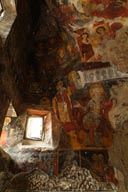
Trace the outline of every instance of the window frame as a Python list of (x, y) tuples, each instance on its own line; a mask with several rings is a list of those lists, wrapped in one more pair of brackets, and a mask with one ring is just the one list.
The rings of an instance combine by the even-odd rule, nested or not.
[[(27, 139), (35, 141), (41, 141), (42, 139), (42, 137), (44, 129), (44, 116), (30, 115), (28, 115), (26, 120), (25, 133), (24, 138)], [(38, 117), (42, 119), (42, 123), (41, 132), (41, 137), (37, 138), (38, 137), (29, 137), (27, 136), (28, 128), (29, 118), (38, 118)], [(35, 133), (36, 131), (36, 126), (35, 128)]]
[[(35, 142), (38, 141), (42, 142), (43, 140), (43, 136), (45, 133), (44, 134), (45, 130), (44, 129), (45, 125), (45, 121), (47, 118), (47, 114), (48, 116), (49, 111), (44, 111), (32, 109), (28, 109), (27, 111), (27, 115), (25, 125), (24, 138), (22, 139)], [(29, 138), (25, 135), (27, 135), (27, 128), (29, 117), (41, 117), (43, 122), (42, 128), (42, 132), (41, 139), (36, 138), (32, 139), (34, 138)], [(36, 126), (35, 129), (36, 131)]]

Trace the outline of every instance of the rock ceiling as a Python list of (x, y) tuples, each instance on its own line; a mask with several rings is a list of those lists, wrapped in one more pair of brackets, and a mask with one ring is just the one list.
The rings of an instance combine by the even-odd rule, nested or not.
[(3, 0), (2, 3), (1, 9), (0, 12), (0, 36), (2, 40), (2, 43), (4, 43), (10, 31), (12, 25), (16, 17), (16, 6), (14, 0)]

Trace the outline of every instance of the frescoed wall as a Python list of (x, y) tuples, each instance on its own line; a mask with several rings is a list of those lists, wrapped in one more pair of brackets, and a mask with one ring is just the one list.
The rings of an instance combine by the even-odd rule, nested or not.
[[(114, 123), (115, 121), (113, 117), (118, 110), (124, 110), (124, 106), (120, 108), (121, 105), (120, 102), (124, 100), (125, 95), (126, 89), (122, 87), (122, 91), (119, 96), (114, 92), (115, 88), (114, 87), (121, 84), (125, 87), (127, 86), (127, 78), (117, 78), (106, 80), (101, 80), (96, 81), (96, 76), (95, 78), (95, 82), (91, 83), (90, 81), (85, 82), (84, 76), (86, 76), (86, 71), (74, 71), (69, 72), (67, 79), (68, 79), (68, 83), (64, 85), (65, 79), (58, 82), (56, 86), (56, 94), (52, 101), (53, 109), (62, 124), (64, 129), (67, 133), (70, 138), (71, 148), (76, 149), (85, 149), (88, 147), (103, 147), (107, 148), (111, 145), (113, 134), (115, 127)], [(107, 72), (110, 68), (103, 69), (98, 70), (94, 70), (95, 74), (97, 71), (100, 73), (99, 78), (107, 78)], [(91, 70), (88, 72), (87, 70), (88, 80), (91, 78)], [(117, 111), (115, 111), (115, 106), (117, 102), (119, 102), (118, 107)], [(123, 112), (121, 116), (125, 115)], [(101, 76), (102, 72), (104, 76)]]
[(119, 71), (124, 72), (128, 72), (127, 56), (126, 51), (127, 53), (128, 29), (128, 23), (127, 19), (128, 13), (128, 2), (125, 0), (118, 0), (112, 1), (104, 0), (106, 1), (89, 0), (73, 1), (71, 0), (63, 1), (60, 0), (53, 4), (52, 1), (48, 1), (47, 3), (51, 11), (51, 14), (58, 19), (59, 25), (62, 29), (61, 37), (64, 42), (63, 47), (61, 43), (58, 49), (56, 61), (63, 68), (67, 67), (72, 66), (72, 61), (74, 66), (78, 65), (81, 61), (83, 64), (90, 62), (110, 62), (110, 65), (115, 68)]
[[(9, 61), (14, 61), (8, 70), (13, 77), (17, 87), (20, 86), (20, 91), (25, 103), (33, 103), (52, 110), (57, 118), (56, 126), (53, 126), (52, 138), (55, 143), (54, 152), (53, 148), (43, 145), (35, 149), (34, 145), (29, 150), (25, 150), (22, 144), (24, 129), (21, 125), (23, 122), (19, 116), (15, 125), (12, 129), (12, 137), (6, 137), (3, 146), (17, 163), (14, 167), (10, 164), (11, 172), (15, 174), (25, 171), (27, 175), (24, 179), (30, 184), (29, 189), (35, 190), (36, 186), (35, 181), (37, 181), (37, 187), (42, 186), (41, 190), (50, 189), (65, 191), (75, 191), (77, 186), (81, 191), (90, 190), (96, 191), (99, 190), (108, 190), (117, 191), (122, 178), (117, 173), (119, 168), (125, 178), (125, 185), (127, 186), (128, 171), (127, 167), (127, 148), (128, 102), (127, 98), (128, 86), (128, 58), (127, 54), (128, 46), (128, 2), (125, 0), (47, 0), (40, 3), (40, 13), (37, 24), (32, 32), (33, 39), (32, 48), (29, 53), (31, 58), (27, 67), (25, 67), (27, 61), (20, 59), (23, 63), (19, 68), (17, 64), (19, 51), (15, 54), (15, 59), (12, 53), (14, 42), (12, 37), (13, 46), (8, 49)], [(15, 177), (12, 181), (12, 189), (15, 189)], [(11, 87), (5, 83), (6, 77), (2, 81), (5, 87)], [(46, 183), (40, 184), (45, 176)], [(123, 191), (124, 184), (121, 183), (121, 192)], [(24, 76), (20, 70), (20, 68), (24, 70)], [(19, 48), (24, 52), (24, 46)], [(51, 139), (51, 134), (45, 135)], [(23, 80), (20, 84), (19, 76)], [(10, 98), (15, 95), (15, 91)]]
[[(43, 152), (39, 149), (25, 149), (21, 151), (17, 151), (14, 149), (11, 150), (11, 156), (4, 152), (4, 154), (1, 148), (1, 154), (4, 158), (5, 164), (4, 164), (3, 159), (0, 159), (1, 164), (4, 165), (0, 170), (5, 174), (0, 174), (1, 181), (4, 181), (4, 188), (8, 189), (12, 188), (16, 190), (24, 188), (30, 189), (34, 187), (41, 191), (48, 190), (46, 189), (53, 190), (59, 190), (59, 191), (63, 190), (70, 191), (71, 189), (74, 191), (79, 191), (77, 190), (86, 191), (90, 190), (97, 191), (101, 190), (104, 191), (109, 190), (117, 192), (118, 182), (115, 172), (114, 168), (108, 163), (108, 156), (107, 151), (91, 151), (93, 152), (85, 151), (78, 151), (80, 150), (75, 151), (67, 150), (68, 151), (48, 152), (50, 151)], [(10, 177), (6, 178), (8, 172), (4, 172), (6, 170), (10, 171)], [(0, 186), (2, 190), (3, 182)], [(25, 181), (27, 178), (27, 186)], [(36, 180), (35, 180), (35, 176), (37, 176)], [(34, 180), (39, 183), (35, 182), (34, 184)], [(15, 157), (15, 161), (13, 160)], [(24, 183), (24, 187), (22, 184)], [(14, 184), (17, 183), (17, 185)]]

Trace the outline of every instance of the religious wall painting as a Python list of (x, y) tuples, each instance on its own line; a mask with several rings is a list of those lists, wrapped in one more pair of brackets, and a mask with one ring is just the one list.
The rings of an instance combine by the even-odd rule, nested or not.
[[(81, 135), (85, 138), (88, 134), (88, 140), (86, 144), (79, 144), (83, 139), (79, 141), (78, 131), (78, 122), (82, 122), (82, 126), (80, 123), (80, 127), (84, 126), (83, 125), (83, 118), (84, 118), (84, 124), (86, 124), (86, 118), (89, 119), (89, 113), (90, 107), (85, 111), (83, 102), (81, 102), (81, 98), (77, 100), (75, 97), (75, 93), (79, 91), (82, 96), (82, 91), (87, 83), (98, 82), (100, 85), (100, 81), (117, 78), (123, 77), (123, 73), (119, 72), (127, 72), (127, 63), (123, 64), (124, 58), (127, 62), (127, 58), (125, 59), (124, 49), (122, 47), (123, 53), (122, 64), (115, 62), (111, 59), (116, 57), (111, 56), (113, 53), (110, 46), (114, 44), (118, 45), (119, 39), (123, 38), (117, 38), (119, 32), (123, 35), (125, 21), (121, 18), (117, 19), (113, 21), (106, 21), (102, 18), (97, 20), (96, 17), (92, 22), (88, 23), (89, 25), (88, 31), (86, 31), (86, 25), (79, 25), (72, 21), (72, 25), (64, 27), (67, 32), (76, 40), (81, 59), (82, 65), (84, 61), (83, 69), (90, 61), (94, 62), (96, 61), (103, 62), (110, 61), (110, 67), (106, 68), (98, 69), (93, 70), (90, 65), (90, 70), (86, 71), (78, 71), (72, 70), (68, 75), (68, 83), (64, 85), (64, 92), (59, 96), (63, 102), (58, 101), (56, 94), (53, 100), (53, 109), (57, 112), (59, 120), (62, 117), (63, 127), (67, 132), (71, 139), (71, 147), (76, 148), (82, 147), (88, 145), (109, 146), (108, 138), (107, 134), (107, 130), (110, 126), (108, 118), (104, 118), (105, 115), (100, 113), (105, 110), (101, 110), (101, 105), (99, 109), (100, 118), (97, 116), (96, 118), (100, 119), (98, 122), (93, 119), (93, 123), (91, 126), (92, 130), (89, 134), (83, 129), (81, 129), (81, 133), (79, 135)], [(65, 43), (65, 45), (59, 48), (57, 52), (62, 51), (62, 58), (60, 58), (60, 62), (63, 69), (68, 69), (65, 67), (78, 67), (79, 63), (74, 62), (74, 66), (72, 63), (74, 56), (79, 53), (72, 48), (74, 43)], [(87, 9), (90, 2), (95, 6), (93, 6), (94, 11), (96, 7), (101, 11), (112, 5), (109, 1), (100, 1), (100, 3), (96, 1), (91, 2), (92, 1), (85, 2), (88, 4)], [(76, 1), (59, 1), (62, 8), (63, 6), (63, 11), (67, 11), (66, 6), (70, 6), (75, 8), (78, 2)], [(94, 131), (93, 126), (98, 124), (100, 127), (102, 123), (101, 118), (105, 123), (104, 131), (96, 131)], [(85, 38), (88, 43), (90, 47), (90, 51), (86, 51), (87, 46), (82, 51), (82, 43), (84, 34)], [(77, 123), (75, 116), (76, 117), (78, 107), (81, 114)], [(91, 99), (90, 93), (86, 102), (88, 106)], [(127, 51), (127, 41), (122, 41), (125, 45)], [(108, 104), (112, 105), (108, 94)], [(113, 2), (113, 6), (118, 5), (117, 1)], [(64, 110), (68, 114), (64, 116)], [(109, 138), (111, 141), (112, 137), (112, 133)], [(100, 102), (102, 102), (102, 100), (98, 95)], [(70, 98), (73, 94), (74, 99)], [(66, 37), (66, 42), (69, 40)], [(83, 114), (88, 113), (83, 117)], [(105, 85), (104, 83), (103, 88), (104, 90)], [(107, 102), (104, 100), (103, 104)], [(125, 35), (127, 38), (127, 33)], [(65, 40), (65, 35), (63, 37)], [(114, 51), (116, 50), (114, 46)], [(85, 54), (87, 59), (85, 59)], [(63, 94), (65, 95), (63, 99)], [(107, 107), (107, 104), (104, 106)], [(96, 137), (93, 136), (96, 134)], [(120, 49), (120, 47), (117, 48)]]
[(70, 29), (70, 24), (73, 23), (74, 23), (76, 15), (76, 12), (73, 5), (66, 5), (68, 4), (61, 2), (63, 3), (58, 2), (54, 4), (51, 4), (54, 6), (50, 6), (52, 16), (57, 17), (59, 24), (60, 25), (62, 25), (67, 28)]
[(51, 11), (53, 11), (53, 15), (55, 15), (58, 19), (60, 25), (62, 25), (69, 30), (72, 30), (72, 26), (74, 25), (78, 25), (82, 26), (86, 23), (90, 21), (92, 19), (90, 15), (87, 12), (85, 13), (77, 9), (81, 6), (79, 3), (80, 2), (72, 1), (73, 2), (69, 1), (65, 2), (66, 1), (59, 1), (58, 4), (55, 5), (55, 9), (53, 10)]
[(70, 67), (77, 63), (78, 62), (80, 57), (79, 54), (77, 47), (75, 45), (74, 46), (72, 42), (68, 42), (65, 46), (58, 48), (57, 53), (56, 59), (56, 63), (58, 67), (64, 69), (68, 67)]
[(59, 174), (60, 172), (61, 174), (62, 170), (66, 169), (66, 168), (74, 165), (75, 166), (79, 167), (80, 165), (80, 151), (70, 151), (66, 150), (64, 151), (60, 151), (59, 154), (59, 165), (58, 163), (59, 168), (58, 168), (59, 170)]
[[(25, 149), (21, 151), (17, 154), (16, 161), (19, 168), (18, 172), (23, 171), (32, 171), (34, 169), (40, 169), (47, 173), (50, 176), (57, 175), (58, 173), (58, 154), (55, 152), (47, 152), (47, 153), (39, 151), (33, 148), (32, 150), (25, 150)], [(22, 158), (20, 157), (23, 156)]]
[[(113, 41), (118, 45), (118, 42), (116, 37), (117, 31), (122, 30), (123, 26), (127, 26), (127, 22), (123, 19), (123, 15), (117, 16), (116, 20), (113, 20), (113, 16), (107, 23), (102, 16), (100, 19), (94, 16), (95, 9), (102, 10), (101, 12), (109, 7), (113, 7), (113, 9), (118, 8), (124, 8), (126, 1), (122, 0), (117, 0), (112, 2), (106, 1), (80, 1), (82, 2), (74, 1), (59, 1), (58, 4), (54, 5), (58, 11), (56, 11), (57, 15), (60, 11), (61, 17), (56, 16), (63, 27), (63, 31), (61, 37), (67, 43), (62, 44), (65, 46), (58, 46), (57, 51), (56, 64), (63, 69), (76, 65), (76, 63), (83, 62), (83, 63), (90, 62), (102, 61), (103, 62), (110, 61), (112, 66), (115, 65), (116, 67), (116, 62), (119, 63), (118, 61), (114, 62), (114, 56), (111, 57), (110, 45), (114, 43), (110, 41)], [(126, 55), (126, 51), (124, 50), (127, 46), (125, 41), (125, 48), (118, 46), (119, 50), (121, 49), (124, 54), (119, 68), (117, 64), (117, 69), (120, 71), (127, 72), (127, 69), (122, 69), (121, 65), (127, 65), (127, 63), (123, 64), (124, 61), (127, 60)], [(88, 5), (84, 6), (89, 10), (92, 17), (88, 22), (85, 20), (82, 10), (83, 2)], [(71, 38), (70, 40), (64, 37), (64, 32), (68, 33)], [(77, 9), (81, 8), (81, 12), (80, 13)], [(86, 23), (88, 24), (88, 30)], [(114, 51), (116, 51), (116, 47), (115, 49)], [(79, 4), (82, 4), (81, 6)]]
[(111, 40), (112, 37), (111, 34), (112, 33), (111, 30), (109, 23), (104, 21), (105, 20), (102, 20), (98, 22), (97, 21), (93, 23), (93, 32), (91, 36), (92, 46), (93, 44), (95, 55), (95, 62), (96, 60), (99, 61), (103, 61), (101, 62), (107, 61), (106, 56), (106, 47), (107, 49), (106, 45), (109, 40)]
[[(112, 101), (110, 97), (110, 90), (112, 86), (113, 85), (117, 83), (115, 79), (110, 81), (105, 81), (97, 83), (89, 84), (85, 85), (82, 89), (77, 89), (73, 92), (69, 91), (69, 87), (64, 87), (60, 89), (53, 99), (53, 108), (55, 113), (57, 113), (58, 117), (62, 124), (63, 128), (67, 133), (70, 139), (70, 148), (75, 149), (84, 149), (88, 147), (99, 147), (106, 148), (110, 146), (112, 141), (113, 131), (113, 129), (109, 120), (109, 111), (111, 110), (112, 106)], [(59, 84), (63, 85), (63, 81), (59, 82), (58, 81), (57, 88)]]
[(86, 133), (86, 146), (90, 146), (105, 147), (109, 146), (112, 135), (110, 134), (112, 130), (111, 126), (107, 118), (107, 115), (103, 109), (103, 108), (105, 104), (105, 108), (107, 104), (111, 106), (111, 102), (110, 104), (108, 96), (104, 89), (104, 87), (100, 84), (94, 84), (90, 86), (88, 91), (89, 93), (89, 98), (86, 98), (87, 101), (85, 101), (86, 105), (85, 104), (83, 105), (85, 113), (83, 118), (83, 122), (84, 130)]
[(70, 97), (72, 93), (71, 92), (69, 88), (64, 87), (63, 82), (64, 81), (59, 81), (56, 86), (57, 92), (55, 96), (52, 100), (52, 104), (54, 112), (56, 113), (59, 121), (61, 122), (64, 129), (67, 133), (70, 138), (70, 142), (71, 148), (75, 149), (79, 149), (81, 145), (78, 141), (77, 139), (76, 128), (76, 122), (73, 116), (72, 111), (72, 104), (71, 97)]
[(108, 158), (108, 154), (107, 151), (103, 150), (99, 151), (81, 151), (81, 167), (87, 168), (90, 172), (94, 179), (95, 178), (97, 181), (102, 182), (111, 182), (117, 186), (118, 185), (118, 181), (116, 177), (116, 174), (114, 168), (109, 162)]
[[(19, 152), (18, 153), (15, 163), (12, 160), (9, 164), (9, 170), (10, 170), (15, 174), (24, 172), (31, 173), (34, 171), (41, 170), (51, 178), (55, 178), (58, 176), (57, 180), (59, 183), (58, 179), (68, 177), (68, 179), (72, 177), (73, 179), (76, 178), (76, 173), (80, 177), (76, 179), (78, 179), (82, 178), (84, 182), (83, 175), (84, 175), (91, 178), (93, 183), (95, 179), (99, 183), (105, 182), (107, 183), (111, 182), (116, 185), (117, 185), (117, 180), (115, 176), (114, 168), (109, 164), (108, 159), (108, 155), (106, 150), (94, 150), (96, 151), (85, 150), (81, 151), (77, 150), (66, 150), (54, 152), (42, 152), (41, 150), (32, 148), (34, 149), (28, 150), (29, 149), (20, 150), (19, 148), (18, 152), (15, 148), (15, 153)], [(10, 153), (11, 157), (12, 155), (11, 150)], [(87, 177), (86, 180), (87, 182)]]
[(42, 161), (43, 166), (43, 170), (49, 174), (47, 175), (54, 176), (52, 175), (57, 175), (58, 173), (58, 154), (55, 152), (51, 153), (53, 152), (49, 153), (51, 152), (44, 154), (42, 153), (41, 159)]
[(94, 56), (94, 52), (91, 42), (89, 38), (89, 33), (85, 32), (83, 32), (77, 39), (77, 41), (78, 43), (81, 56), (81, 61), (84, 62), (88, 61), (90, 58)]
[(80, 62), (80, 54), (74, 38), (71, 34), (64, 29), (61, 29), (60, 34), (60, 43), (55, 44), (57, 45), (56, 51), (54, 55), (53, 59), (55, 59), (55, 64), (59, 70), (63, 72), (64, 74), (65, 70), (68, 70), (69, 72), (68, 68), (70, 68), (74, 66), (76, 64)]
[(96, 9), (91, 12), (92, 15), (98, 17), (102, 17), (108, 19), (112, 19), (120, 17), (127, 17), (128, 15), (128, 4), (126, 0), (117, 0), (113, 1), (108, 1), (107, 6), (102, 7), (102, 9), (98, 10)]
[(71, 9), (73, 6), (77, 12), (77, 13), (85, 15), (87, 18), (87, 16), (100, 17), (110, 19), (112, 19), (120, 17), (127, 17), (128, 13), (128, 4), (126, 0), (117, 0), (113, 1), (103, 0), (98, 1), (96, 0), (83, 0), (77, 1), (79, 0), (74, 0), (62, 1), (60, 0), (58, 3), (59, 6), (63, 8), (63, 7), (67, 7)]
[(64, 82), (60, 80), (59, 82), (58, 80), (56, 87), (56, 91), (57, 91), (55, 96), (52, 101), (53, 109), (55, 113), (56, 113), (59, 120), (63, 123), (67, 122), (71, 122), (72, 119), (71, 114), (71, 105), (70, 92), (68, 92), (68, 90), (64, 87), (63, 83)]
[[(126, 0), (118, 0), (114, 1), (102, 0), (99, 1), (95, 0), (80, 0), (82, 1), (77, 1), (77, 4), (76, 5), (76, 1), (75, 0), (75, 5), (78, 10), (79, 11), (87, 14), (88, 15), (99, 17), (101, 17), (109, 19), (113, 19), (117, 17), (127, 17), (128, 12), (127, 5), (128, 7), (127, 2)], [(78, 4), (82, 4), (78, 6), (77, 6), (77, 5)]]
[(112, 107), (110, 111), (109, 112), (109, 121), (110, 121), (112, 126), (114, 130), (123, 129), (125, 129), (127, 127), (128, 115), (127, 110), (128, 112), (128, 100), (127, 96), (128, 88), (128, 80), (127, 78), (125, 79), (119, 80), (117, 84), (113, 85), (110, 90), (110, 96), (112, 103)]
[[(80, 0), (82, 1), (74, 0), (70, 0), (64, 1), (62, 0), (55, 2), (48, 1), (48, 6), (50, 6), (51, 15), (57, 18), (60, 27), (61, 24), (61, 31), (59, 39), (61, 39), (55, 51), (56, 57), (54, 53), (53, 59), (58, 67), (63, 68), (60, 70), (68, 70), (76, 66), (80, 63), (97, 62), (97, 61), (102, 62), (110, 62), (112, 67), (116, 67), (117, 71), (127, 72), (127, 42), (121, 43), (116, 36), (119, 30), (122, 34), (126, 26), (127, 29), (127, 19), (126, 19), (128, 11), (128, 6), (126, 0), (120, 0), (112, 1), (104, 0), (106, 1), (99, 0), (101, 1), (91, 0)], [(109, 20), (105, 21), (107, 17)], [(69, 37), (66, 37), (68, 33)]]
[(115, 39), (117, 31), (122, 29), (121, 28), (123, 27), (123, 23), (120, 22), (122, 21), (116, 22), (114, 22), (110, 23), (103, 20), (99, 20), (101, 21), (96, 22), (98, 21), (92, 22), (92, 23), (88, 29), (86, 29), (86, 27), (80, 29), (80, 28), (74, 31), (74, 36), (77, 40), (77, 42), (79, 49), (81, 57), (81, 62), (94, 62), (98, 61), (105, 62), (109, 61), (108, 52), (109, 43), (110, 41)]
[(125, 27), (121, 28), (121, 29), (117, 31), (115, 39), (110, 41), (109, 43), (108, 41), (107, 50), (107, 57), (108, 59), (111, 63), (117, 70), (121, 72), (126, 73), (128, 72), (128, 66), (127, 62), (128, 56), (127, 57), (128, 45), (128, 28), (126, 27)]

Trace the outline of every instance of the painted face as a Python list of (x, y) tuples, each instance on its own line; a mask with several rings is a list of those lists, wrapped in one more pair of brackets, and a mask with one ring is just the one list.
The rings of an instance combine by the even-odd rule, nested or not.
[(61, 81), (60, 80), (57, 84), (56, 89), (59, 90), (63, 87), (63, 82)]
[(88, 42), (88, 37), (89, 37), (88, 33), (84, 33), (82, 36), (82, 41), (84, 42)]
[(83, 10), (83, 12), (87, 14), (88, 13), (90, 13), (90, 0), (80, 0), (81, 5)]
[(67, 46), (67, 50), (70, 52), (72, 52), (72, 47), (69, 43)]
[(113, 106), (116, 106), (117, 102), (118, 101), (114, 98), (110, 101), (112, 101)]
[(96, 29), (97, 34), (101, 34), (99, 35), (104, 34), (105, 34), (106, 30), (105, 27), (101, 26)]
[(62, 49), (61, 48), (58, 52), (58, 56), (61, 58), (65, 57), (64, 56), (64, 50)]

